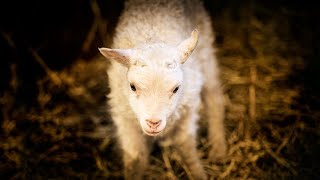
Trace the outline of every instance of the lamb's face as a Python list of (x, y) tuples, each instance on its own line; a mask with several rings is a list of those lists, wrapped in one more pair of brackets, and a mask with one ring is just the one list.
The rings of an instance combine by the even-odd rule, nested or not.
[(148, 135), (154, 136), (159, 134), (163, 131), (167, 124), (167, 121), (171, 120), (170, 117), (177, 107), (180, 98), (183, 92), (183, 73), (179, 63), (176, 59), (177, 56), (175, 51), (169, 47), (161, 47), (164, 49), (159, 48), (155, 49), (151, 48), (143, 48), (141, 54), (144, 55), (139, 57), (143, 59), (137, 59), (137, 64), (130, 67), (127, 74), (128, 80), (129, 101), (132, 109), (135, 113), (143, 131)]
[(128, 68), (127, 79), (126, 85), (128, 92), (128, 99), (132, 109), (136, 115), (144, 132), (149, 135), (154, 136), (162, 132), (171, 118), (170, 117), (179, 104), (179, 100), (183, 93), (183, 76), (182, 65), (189, 57), (196, 46), (198, 39), (198, 31), (194, 30), (189, 38), (183, 41), (178, 46), (171, 46), (163, 43), (148, 45), (140, 48), (128, 49), (118, 49), (100, 48), (99, 50), (104, 56), (117, 62)]

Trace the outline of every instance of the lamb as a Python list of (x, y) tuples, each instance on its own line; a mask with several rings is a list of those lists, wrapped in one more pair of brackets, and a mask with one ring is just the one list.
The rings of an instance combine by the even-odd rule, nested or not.
[(111, 65), (107, 70), (111, 92), (108, 96), (111, 108), (110, 112), (117, 129), (118, 139), (123, 151), (124, 173), (126, 179), (142, 179), (144, 171), (148, 165), (148, 157), (152, 144), (156, 142), (164, 146), (170, 146), (178, 151), (191, 173), (193, 179), (207, 179), (206, 174), (196, 153), (196, 146), (197, 122), (199, 118), (199, 109), (202, 104), (205, 109), (208, 122), (208, 140), (212, 146), (208, 157), (213, 161), (221, 159), (226, 155), (226, 144), (223, 120), (224, 114), (223, 92), (220, 86), (218, 69), (213, 47), (214, 37), (210, 19), (201, 3), (196, 0), (161, 0), (157, 1), (145, 0), (129, 0), (125, 2), (125, 6), (115, 31), (112, 48), (99, 48), (102, 55), (111, 61)]

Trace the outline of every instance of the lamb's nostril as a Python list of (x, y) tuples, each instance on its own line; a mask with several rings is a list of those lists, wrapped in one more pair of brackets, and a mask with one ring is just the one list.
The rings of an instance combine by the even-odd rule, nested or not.
[(154, 129), (158, 127), (160, 125), (161, 121), (162, 120), (154, 119), (150, 119), (146, 120), (147, 123), (150, 128)]

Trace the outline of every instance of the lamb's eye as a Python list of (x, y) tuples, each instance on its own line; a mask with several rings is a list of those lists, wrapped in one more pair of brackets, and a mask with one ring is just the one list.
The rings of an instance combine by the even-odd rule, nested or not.
[(179, 86), (177, 86), (173, 91), (173, 93), (175, 93), (179, 90)]
[(130, 84), (131, 89), (132, 91), (136, 91), (136, 87), (132, 84)]

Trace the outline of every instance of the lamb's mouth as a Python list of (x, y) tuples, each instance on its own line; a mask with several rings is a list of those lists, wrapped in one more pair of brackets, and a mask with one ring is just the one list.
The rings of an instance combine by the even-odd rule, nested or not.
[(145, 134), (149, 135), (150, 136), (155, 136), (161, 133), (163, 131), (151, 131), (143, 130)]

